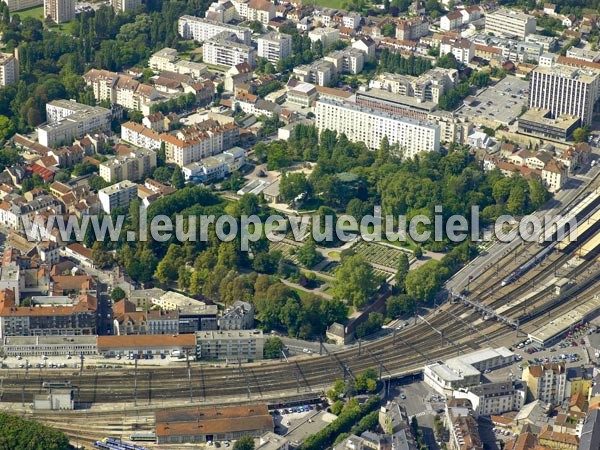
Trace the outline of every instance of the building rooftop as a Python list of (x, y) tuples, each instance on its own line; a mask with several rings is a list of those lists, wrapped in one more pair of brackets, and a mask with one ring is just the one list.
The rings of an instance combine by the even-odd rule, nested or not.
[(137, 190), (137, 185), (131, 181), (129, 180), (124, 180), (122, 181), (107, 187), (100, 190), (99, 189), (99, 193), (103, 193), (107, 195), (111, 195), (119, 192), (120, 191), (130, 188), (136, 188)]

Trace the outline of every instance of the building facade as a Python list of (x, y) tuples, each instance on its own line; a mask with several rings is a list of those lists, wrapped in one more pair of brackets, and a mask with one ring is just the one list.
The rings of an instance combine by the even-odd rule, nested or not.
[(203, 60), (208, 64), (231, 67), (243, 63), (248, 63), (251, 67), (255, 67), (257, 63), (257, 53), (255, 48), (240, 41), (238, 37), (233, 33), (229, 32), (223, 32), (205, 41), (202, 46), (203, 56)]
[(217, 22), (193, 16), (185, 15), (179, 18), (178, 25), (179, 35), (185, 39), (192, 39), (201, 42), (208, 40), (223, 32), (229, 32), (235, 34), (240, 41), (246, 45), (250, 45), (251, 39), (251, 30), (247, 28)]
[(262, 331), (258, 330), (231, 330), (229, 331), (204, 331), (196, 333), (197, 341), (196, 355), (199, 360), (223, 360), (231, 362), (245, 362), (263, 359), (264, 337)]
[(274, 32), (270, 32), (257, 39), (258, 49), (257, 55), (261, 58), (265, 58), (272, 63), (275, 64), (281, 59), (285, 58), (291, 55), (292, 47), (292, 41), (291, 36), (283, 33)]
[(13, 54), (7, 53), (0, 53), (0, 86), (6, 86), (13, 83), (17, 82), (19, 78), (19, 66), (17, 58)]
[(72, 20), (75, 16), (75, 0), (44, 0), (44, 17), (50, 17), (54, 22), (58, 24)]
[(502, 8), (485, 15), (485, 32), (501, 36), (516, 37), (523, 39), (529, 34), (535, 33), (537, 22), (535, 18), (519, 11)]
[(157, 163), (156, 156), (156, 152), (152, 150), (143, 148), (131, 149), (130, 153), (120, 155), (101, 163), (99, 167), (99, 175), (105, 180), (110, 183), (126, 180), (140, 180), (146, 177), (155, 168)]
[(124, 180), (102, 189), (98, 191), (99, 200), (105, 213), (109, 214), (118, 207), (127, 209), (132, 200), (134, 200), (137, 196), (137, 185), (129, 180)]

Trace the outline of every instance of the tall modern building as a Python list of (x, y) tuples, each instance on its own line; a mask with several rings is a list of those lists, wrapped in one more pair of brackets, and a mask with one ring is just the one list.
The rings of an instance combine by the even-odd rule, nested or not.
[(270, 32), (257, 39), (258, 47), (258, 57), (264, 58), (274, 64), (276, 64), (280, 59), (285, 58), (291, 55), (292, 47), (292, 40), (290, 35), (276, 32)]
[(485, 32), (501, 36), (512, 37), (517, 37), (523, 39), (530, 34), (535, 33), (537, 23), (535, 18), (522, 12), (503, 8), (485, 15)]
[(10, 12), (18, 11), (27, 9), (43, 5), (43, 0), (3, 0), (8, 6)]
[(234, 33), (228, 32), (223, 32), (204, 42), (202, 49), (204, 63), (229, 67), (244, 63), (248, 63), (251, 67), (255, 67), (257, 63), (256, 52), (253, 46), (247, 45), (240, 41)]
[(44, 16), (49, 17), (57, 24), (70, 21), (75, 17), (75, 0), (44, 0)]
[(123, 12), (134, 9), (142, 5), (142, 0), (111, 0), (111, 4), (115, 12)]
[(549, 110), (553, 117), (567, 115), (579, 117), (584, 124), (591, 124), (593, 115), (593, 109), (599, 95), (600, 71), (593, 69), (577, 68), (554, 63), (548, 66), (539, 66), (531, 73), (530, 84), (530, 108), (540, 108)]
[(17, 82), (19, 78), (19, 67), (18, 60), (13, 54), (7, 53), (0, 53), (0, 86), (5, 86)]
[(317, 102), (315, 110), (316, 122), (319, 131), (326, 129), (332, 130), (345, 134), (350, 141), (357, 142), (364, 142), (369, 149), (379, 149), (382, 138), (386, 136), (391, 144), (398, 144), (404, 157), (411, 158), (421, 152), (439, 151), (440, 142), (440, 129), (438, 125), (396, 116), (356, 105), (357, 104), (344, 103), (329, 99), (322, 99)]

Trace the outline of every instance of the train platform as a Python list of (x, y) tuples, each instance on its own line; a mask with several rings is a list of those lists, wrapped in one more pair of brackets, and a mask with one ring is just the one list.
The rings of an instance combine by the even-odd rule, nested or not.
[(575, 325), (584, 321), (588, 321), (597, 316), (600, 312), (600, 296), (596, 295), (590, 298), (584, 303), (578, 305), (568, 312), (552, 319), (546, 324), (534, 331), (528, 334), (528, 337), (535, 343), (542, 346), (546, 346), (553, 343), (565, 334)]

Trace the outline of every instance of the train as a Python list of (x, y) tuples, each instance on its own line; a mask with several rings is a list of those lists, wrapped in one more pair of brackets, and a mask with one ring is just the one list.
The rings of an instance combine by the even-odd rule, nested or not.
[(99, 449), (108, 450), (149, 450), (145, 447), (118, 440), (113, 438), (108, 437), (94, 443), (94, 447)]
[(557, 241), (554, 241), (531, 258), (525, 263), (512, 272), (505, 278), (501, 282), (501, 286), (503, 287), (516, 281), (529, 271), (535, 267), (539, 264), (551, 254), (557, 244)]

